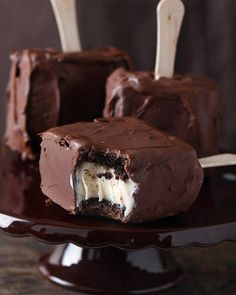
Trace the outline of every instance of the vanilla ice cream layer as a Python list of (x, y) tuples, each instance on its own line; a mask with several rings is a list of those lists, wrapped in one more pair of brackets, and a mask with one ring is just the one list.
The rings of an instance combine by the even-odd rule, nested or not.
[(77, 169), (75, 173), (73, 181), (71, 183), (75, 190), (77, 198), (77, 207), (84, 200), (88, 200), (91, 198), (96, 198), (100, 201), (106, 200), (112, 204), (117, 204), (124, 209), (124, 217), (128, 216), (132, 210), (134, 205), (134, 201), (133, 194), (137, 187), (137, 184), (130, 179), (124, 181), (120, 179), (112, 168), (107, 168), (95, 163), (89, 162), (83, 162)]

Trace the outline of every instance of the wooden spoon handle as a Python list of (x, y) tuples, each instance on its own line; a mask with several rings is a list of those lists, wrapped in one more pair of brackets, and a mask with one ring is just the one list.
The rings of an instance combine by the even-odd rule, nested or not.
[(75, 0), (50, 0), (52, 5), (56, 20), (59, 32), (61, 43), (62, 48), (64, 52), (71, 51), (81, 51), (81, 46), (78, 28), (77, 23), (76, 7), (76, 3)]
[(157, 9), (157, 25), (158, 29), (157, 40), (157, 51), (156, 55), (155, 76), (156, 81), (161, 77), (165, 77), (169, 78), (173, 77), (176, 52), (177, 45), (180, 31), (184, 15), (185, 9), (183, 3), (179, 0), (163, 0), (158, 3)]
[(236, 165), (236, 154), (221, 154), (217, 155), (209, 157), (199, 159), (199, 161), (202, 167), (205, 168), (218, 167), (223, 166), (227, 166)]

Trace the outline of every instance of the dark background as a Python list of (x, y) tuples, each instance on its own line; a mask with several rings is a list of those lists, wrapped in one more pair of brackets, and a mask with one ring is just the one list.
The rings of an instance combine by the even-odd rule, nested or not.
[[(216, 81), (220, 88), (224, 99), (224, 126), (221, 144), (222, 148), (236, 150), (236, 69), (236, 0), (185, 0), (186, 13), (180, 39), (177, 57), (176, 72), (190, 72), (207, 75)], [(77, 0), (79, 24), (82, 43), (84, 49), (112, 45), (127, 50), (133, 59), (136, 69), (145, 69), (153, 70), (155, 58), (156, 40), (156, 6), (159, 0)], [(60, 48), (59, 38), (49, 0), (0, 0), (0, 34), (1, 38), (0, 45), (0, 134), (3, 134), (5, 115), (5, 89), (8, 77), (9, 67), (8, 53), (12, 50), (18, 48), (24, 48), (37, 47), (42, 48), (49, 47)]]

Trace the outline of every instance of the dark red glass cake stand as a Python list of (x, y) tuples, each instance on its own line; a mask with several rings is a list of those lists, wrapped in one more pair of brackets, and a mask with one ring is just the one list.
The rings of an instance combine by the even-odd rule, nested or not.
[(185, 214), (153, 222), (135, 225), (125, 225), (105, 219), (78, 217), (70, 215), (58, 206), (47, 201), (40, 191), (40, 180), (37, 163), (29, 162), (22, 162), (17, 154), (11, 152), (6, 148), (1, 148), (0, 173), (0, 227), (2, 232), (18, 237), (31, 236), (43, 242), (58, 244), (52, 253), (45, 254), (39, 260), (38, 267), (40, 272), (43, 276), (56, 284), (88, 294), (150, 294), (175, 285), (182, 277), (181, 268), (176, 264), (170, 251), (192, 245), (199, 246), (211, 246), (226, 240), (236, 241), (236, 167), (215, 168), (207, 170), (204, 184), (198, 199), (194, 206)]

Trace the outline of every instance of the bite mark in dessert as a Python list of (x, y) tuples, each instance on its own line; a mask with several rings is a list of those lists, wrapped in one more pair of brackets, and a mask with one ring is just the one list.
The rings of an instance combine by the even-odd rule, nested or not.
[(73, 181), (73, 188), (75, 189), (77, 201), (78, 208), (83, 200), (88, 200), (92, 198), (98, 199), (99, 203), (104, 200), (109, 202), (113, 205), (118, 205), (124, 212), (124, 217), (128, 216), (132, 210), (134, 205), (134, 200), (133, 195), (138, 185), (133, 182), (132, 180), (127, 177), (125, 179), (121, 179), (117, 174), (114, 169), (101, 166), (101, 165), (89, 162), (83, 162), (76, 170)]

